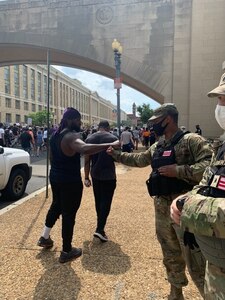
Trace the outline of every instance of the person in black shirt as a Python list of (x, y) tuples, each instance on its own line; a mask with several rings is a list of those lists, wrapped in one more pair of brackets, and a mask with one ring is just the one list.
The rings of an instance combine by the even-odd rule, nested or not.
[[(104, 230), (111, 207), (113, 196), (116, 186), (116, 179), (115, 166), (113, 158), (108, 155), (105, 150), (97, 154), (91, 155), (85, 155), (85, 187), (91, 187), (91, 182), (89, 178), (90, 168), (91, 164), (91, 174), (94, 194), (95, 200), (95, 205), (97, 217), (97, 226), (95, 232), (93, 236), (98, 238), (103, 242), (107, 242), (108, 238)], [(101, 121), (99, 124), (99, 131), (91, 135), (86, 139), (86, 143), (96, 144), (113, 142), (118, 140), (114, 135), (110, 133), (110, 127), (108, 121)]]
[(196, 129), (195, 133), (199, 134), (197, 135), (202, 135), (202, 131), (200, 127), (200, 125), (196, 125)]
[(82, 249), (73, 247), (72, 246), (73, 231), (75, 222), (75, 218), (81, 202), (83, 187), (80, 169), (80, 153), (85, 154), (94, 154), (106, 149), (110, 146), (116, 147), (120, 146), (118, 142), (101, 144), (95, 145), (91, 144), (87, 144), (80, 139), (81, 114), (75, 109), (70, 107), (65, 111), (58, 130), (53, 134), (50, 140), (50, 158), (51, 162), (50, 181), (52, 192), (52, 203), (46, 217), (45, 226), (42, 234), (38, 242), (38, 246), (48, 249), (53, 246), (53, 242), (50, 236), (50, 231), (61, 214), (62, 216), (62, 238), (63, 242), (61, 254), (59, 258), (59, 262), (62, 263), (78, 258), (82, 253)]
[(27, 127), (25, 128), (24, 128), (22, 133), (21, 134), (19, 138), (19, 140), (21, 144), (21, 146), (23, 149), (24, 150), (30, 154), (31, 152), (31, 146), (32, 138), (30, 134), (29, 133), (29, 128)]

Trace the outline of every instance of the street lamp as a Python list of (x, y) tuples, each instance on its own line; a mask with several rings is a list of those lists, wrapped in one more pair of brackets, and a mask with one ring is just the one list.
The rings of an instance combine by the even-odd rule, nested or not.
[(120, 115), (121, 117), (120, 110), (120, 90), (122, 87), (121, 79), (120, 74), (121, 56), (122, 52), (122, 48), (121, 44), (116, 40), (118, 39), (114, 39), (114, 40), (112, 43), (112, 48), (114, 52), (114, 57), (116, 72), (116, 76), (114, 82), (114, 88), (117, 89), (117, 124), (119, 139), (120, 137), (121, 133), (120, 122), (121, 124)]

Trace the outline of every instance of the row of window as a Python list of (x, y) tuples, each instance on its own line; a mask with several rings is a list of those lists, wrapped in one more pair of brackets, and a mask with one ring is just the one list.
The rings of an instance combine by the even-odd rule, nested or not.
[[(5, 107), (8, 108), (22, 109), (26, 111), (32, 110), (30, 111), (35, 112), (36, 112), (36, 108), (37, 108), (36, 104), (31, 103), (27, 102), (22, 102), (19, 100), (15, 100), (15, 102), (10, 98), (5, 98)], [(42, 105), (38, 105), (38, 111), (42, 111), (43, 110), (43, 106)]]
[(4, 117), (2, 113), (0, 113), (0, 120), (3, 120), (4, 119), (6, 124), (11, 124), (15, 122), (16, 123), (26, 123), (27, 125), (28, 121), (28, 116), (25, 115), (23, 118), (23, 121), (20, 114), (15, 114), (15, 118), (13, 120), (12, 115), (11, 113), (7, 113), (3, 114), (5, 115)]
[[(19, 71), (20, 73), (19, 65), (15, 65), (14, 68), (14, 94), (16, 97), (20, 97), (20, 76)], [(22, 84), (23, 92), (23, 98), (28, 99), (28, 70), (27, 66), (23, 65), (23, 86)], [(6, 94), (10, 94), (11, 92), (10, 69), (10, 66), (5, 66), (4, 69), (5, 91)], [(35, 71), (34, 69), (30, 69), (30, 96), (32, 100), (36, 100), (35, 78)], [(42, 74), (39, 72), (37, 72), (37, 98), (40, 103), (42, 100)], [(47, 76), (45, 75), (43, 77), (43, 81), (44, 90), (43, 92), (45, 104), (47, 101)], [(50, 79), (49, 82), (49, 92), (50, 104), (52, 100), (52, 79)]]

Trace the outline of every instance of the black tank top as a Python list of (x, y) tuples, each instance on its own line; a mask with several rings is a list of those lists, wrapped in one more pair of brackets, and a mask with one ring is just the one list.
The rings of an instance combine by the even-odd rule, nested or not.
[(66, 130), (61, 133), (56, 135), (53, 135), (50, 140), (50, 145), (52, 156), (51, 162), (50, 179), (53, 182), (59, 183), (61, 182), (66, 183), (64, 182), (70, 183), (74, 182), (81, 181), (80, 162), (80, 155), (81, 154), (77, 153), (73, 156), (67, 156), (62, 152), (61, 147), (61, 142), (64, 136), (69, 132), (71, 131), (67, 130)]

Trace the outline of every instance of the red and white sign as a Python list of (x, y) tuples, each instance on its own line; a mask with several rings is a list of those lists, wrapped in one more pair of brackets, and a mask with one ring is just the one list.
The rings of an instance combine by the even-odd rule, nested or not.
[(122, 88), (122, 79), (120, 78), (115, 78), (114, 81), (114, 89), (118, 89)]

